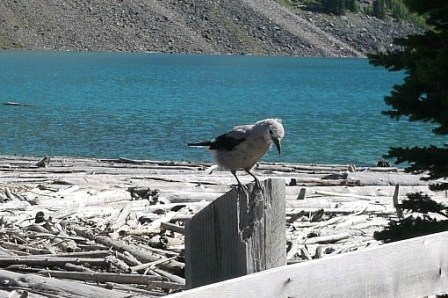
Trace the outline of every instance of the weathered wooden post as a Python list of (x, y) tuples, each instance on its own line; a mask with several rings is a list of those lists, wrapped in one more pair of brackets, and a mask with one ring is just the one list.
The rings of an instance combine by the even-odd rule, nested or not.
[(262, 182), (262, 190), (252, 183), (247, 185), (248, 190), (246, 194), (241, 190), (233, 189), (214, 201), (194, 216), (186, 225), (185, 255), (186, 259), (186, 282), (187, 288), (192, 288), (236, 277), (279, 266), (286, 265), (285, 197), (285, 183), (283, 179), (269, 179)]

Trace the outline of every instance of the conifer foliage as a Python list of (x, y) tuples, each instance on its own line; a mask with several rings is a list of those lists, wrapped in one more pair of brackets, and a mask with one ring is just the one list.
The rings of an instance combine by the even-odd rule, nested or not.
[[(423, 1), (419, 0), (403, 0), (409, 9), (425, 18), (429, 29), (420, 35), (411, 35), (394, 41), (402, 48), (386, 53), (370, 55), (369, 62), (377, 66), (383, 66), (392, 71), (405, 71), (404, 83), (393, 86), (392, 93), (384, 98), (386, 103), (391, 109), (383, 113), (394, 119), (405, 117), (410, 121), (419, 121), (432, 123), (434, 127), (431, 132), (444, 138), (448, 135), (448, 1), (444, 0)], [(427, 196), (419, 193), (408, 195), (408, 199), (403, 202), (403, 208), (422, 214), (395, 223), (376, 235), (377, 239), (389, 241), (397, 240), (448, 229), (448, 221), (439, 218), (448, 216), (447, 210), (436, 204)], [(409, 165), (405, 170), (415, 173), (427, 173), (427, 180), (434, 180), (448, 177), (448, 143), (439, 147), (432, 145), (425, 147), (402, 147), (390, 148), (387, 158), (393, 158), (398, 163), (405, 163)], [(435, 190), (448, 190), (448, 183), (434, 183), (431, 187)], [(432, 215), (435, 211), (439, 216), (437, 221)], [(442, 208), (437, 213), (433, 208)], [(416, 135), (416, 140), (420, 137)]]

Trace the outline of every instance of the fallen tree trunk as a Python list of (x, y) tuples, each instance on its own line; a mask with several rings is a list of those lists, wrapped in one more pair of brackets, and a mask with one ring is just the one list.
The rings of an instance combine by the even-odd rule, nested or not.
[(162, 277), (156, 276), (152, 276), (136, 274), (121, 274), (113, 273), (91, 272), (64, 272), (53, 270), (44, 270), (40, 272), (41, 274), (59, 278), (78, 280), (86, 281), (103, 282), (111, 282), (123, 284), (141, 284), (168, 289), (183, 289), (185, 285), (168, 281), (164, 281)]
[(32, 289), (37, 292), (42, 293), (49, 292), (55, 297), (79, 297), (94, 298), (98, 297), (111, 298), (116, 298), (133, 297), (128, 293), (122, 293), (117, 291), (113, 291), (77, 282), (56, 279), (47, 277), (43, 277), (35, 274), (23, 274), (0, 269), (0, 278), (2, 281), (2, 287), (5, 289)]

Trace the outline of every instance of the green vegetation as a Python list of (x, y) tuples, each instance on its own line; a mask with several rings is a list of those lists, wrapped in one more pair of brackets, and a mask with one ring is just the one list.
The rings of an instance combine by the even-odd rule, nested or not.
[[(390, 95), (385, 97), (385, 103), (392, 108), (384, 113), (394, 119), (404, 117), (411, 121), (429, 122), (435, 125), (431, 133), (442, 136), (448, 136), (448, 76), (448, 4), (446, 0), (423, 1), (419, 0), (403, 0), (410, 10), (425, 18), (428, 26), (424, 34), (420, 35), (411, 35), (394, 41), (402, 48), (386, 53), (370, 55), (369, 59), (372, 64), (385, 67), (391, 71), (404, 71), (406, 75), (402, 84), (394, 86)], [(446, 205), (438, 204), (427, 195), (417, 193), (408, 195), (408, 199), (403, 202), (402, 207), (413, 212), (415, 215), (392, 223), (383, 231), (376, 234), (375, 238), (387, 241), (393, 241), (441, 231), (448, 229), (448, 209)], [(427, 147), (404, 147), (390, 148), (387, 158), (393, 158), (398, 163), (408, 163), (406, 171), (416, 173), (425, 173), (428, 179), (434, 182), (430, 189), (448, 191), (448, 183), (433, 181), (443, 178), (448, 178), (448, 143), (441, 147), (432, 145)]]
[(373, 0), (373, 5), (366, 7), (365, 12), (371, 15), (381, 19), (386, 19), (388, 15), (398, 20), (403, 20), (410, 21), (420, 26), (420, 27), (424, 27), (425, 23), (424, 18), (419, 16), (414, 13), (410, 12), (406, 6), (404, 5), (403, 0)]
[(405, 201), (404, 199), (401, 207), (405, 210), (413, 212), (418, 215), (412, 215), (398, 221), (391, 221), (385, 229), (374, 234), (375, 239), (387, 242), (397, 241), (420, 236), (427, 235), (425, 234), (440, 232), (448, 230), (448, 220), (439, 220), (429, 214), (435, 214), (442, 218), (448, 218), (448, 207), (432, 200), (427, 194), (417, 193), (407, 194), (407, 198)]
[(396, 19), (410, 21), (422, 27), (425, 23), (423, 17), (419, 16), (414, 13), (410, 12), (402, 0), (368, 0), (364, 1), (356, 0), (277, 0), (282, 4), (290, 6), (295, 6), (314, 10), (318, 10), (338, 15), (343, 15), (347, 12), (357, 13), (361, 11), (369, 15), (371, 15), (381, 19), (385, 19), (390, 16)]
[(357, 0), (279, 0), (279, 2), (285, 5), (294, 6), (315, 10), (319, 10), (324, 11), (338, 15), (343, 15), (348, 10), (352, 12), (358, 12), (359, 5)]

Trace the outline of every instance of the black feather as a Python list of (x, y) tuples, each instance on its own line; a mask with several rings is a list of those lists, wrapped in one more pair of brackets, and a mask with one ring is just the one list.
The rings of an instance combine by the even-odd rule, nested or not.
[(237, 138), (230, 136), (227, 134), (223, 134), (219, 136), (210, 141), (207, 141), (195, 143), (189, 143), (186, 145), (190, 146), (205, 147), (209, 147), (210, 150), (224, 150), (231, 151), (238, 145), (246, 140), (246, 138)]
[(231, 137), (226, 134), (224, 134), (217, 137), (213, 140), (209, 143), (211, 143), (209, 149), (214, 150), (226, 150), (230, 151), (232, 150), (238, 145), (246, 140), (245, 138), (238, 138)]

